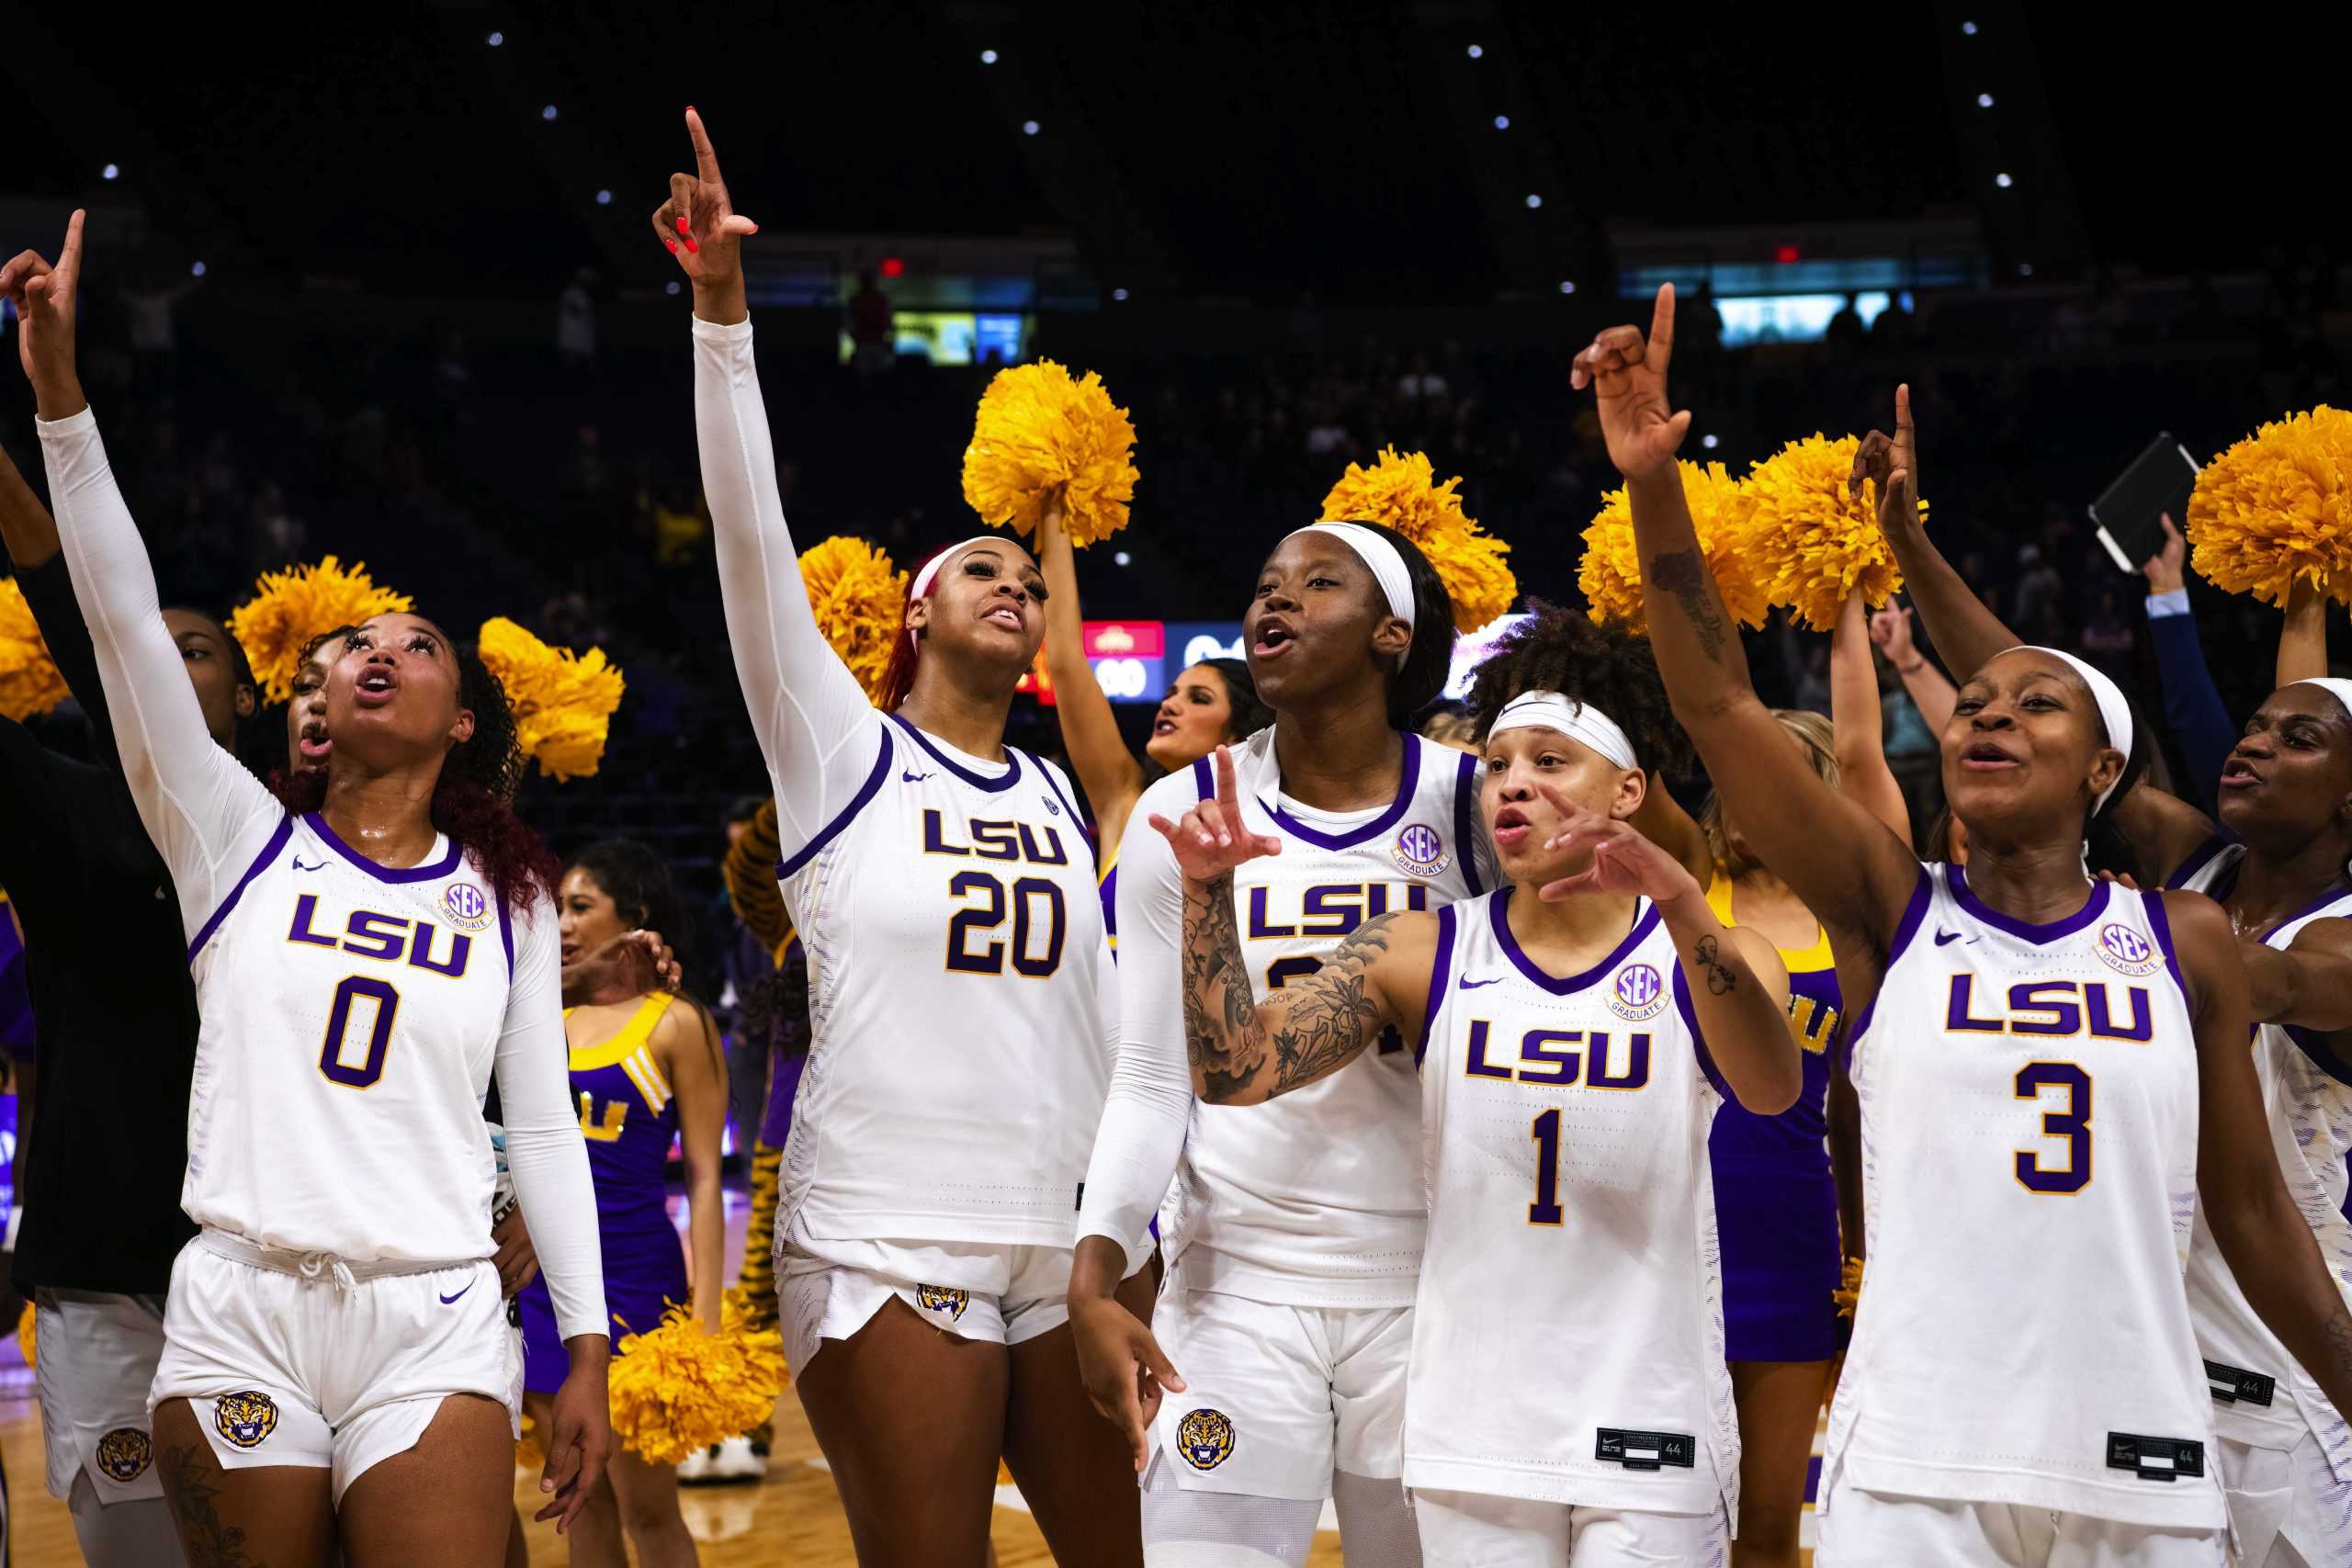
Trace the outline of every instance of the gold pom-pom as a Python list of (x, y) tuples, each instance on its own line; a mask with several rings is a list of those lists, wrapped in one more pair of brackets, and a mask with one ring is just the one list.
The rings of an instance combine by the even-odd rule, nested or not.
[(1065, 523), (1072, 546), (1082, 548), (1126, 525), (1137, 472), (1129, 458), (1136, 434), (1127, 412), (1114, 405), (1097, 373), (1074, 379), (1064, 367), (1049, 360), (1001, 370), (983, 394), (963, 464), (963, 494), (985, 523), (1033, 536), (1049, 491), (1062, 488)]
[[(1699, 464), (1683, 459), (1678, 463), (1684, 494), (1699, 543), (1729, 613), (1743, 626), (1761, 626), (1767, 612), (1764, 592), (1740, 552), (1751, 502), (1741, 481), (1732, 479), (1721, 462)], [(1584, 533), (1587, 548), (1579, 570), (1579, 583), (1596, 624), (1622, 624), (1637, 635), (1646, 635), (1638, 558), (1626, 489), (1622, 487), (1604, 494), (1602, 509)]]
[(19, 583), (12, 577), (0, 580), (0, 715), (16, 721), (52, 710), (69, 693), (44, 641)]
[(2220, 455), (2199, 474), (2188, 506), (2186, 531), (2194, 569), (2219, 587), (2283, 606), (2295, 579), (2305, 578), (2324, 595), (2352, 603), (2352, 413), (2321, 405), (2263, 426)]
[(1832, 1292), (1838, 1316), (1850, 1321), (1855, 1314), (1864, 1270), (1864, 1259), (1849, 1257), (1843, 1259), (1840, 1286)]
[(1370, 522), (1388, 526), (1410, 540), (1423, 554), (1445, 585), (1453, 606), (1456, 630), (1466, 633), (1479, 629), (1507, 612), (1517, 594), (1516, 578), (1503, 558), (1510, 547), (1464, 514), (1457, 491), (1459, 476), (1437, 484), (1430, 461), (1423, 453), (1400, 454), (1385, 446), (1371, 468), (1351, 463), (1324, 500), (1318, 517), (1324, 522)]
[(483, 661), (498, 678), (514, 712), (519, 746), (545, 773), (560, 781), (596, 773), (608, 736), (609, 721), (626, 690), (622, 671), (594, 647), (584, 655), (549, 646), (512, 620), (502, 615), (482, 624), (477, 648)]
[(695, 1451), (747, 1431), (770, 1418), (776, 1399), (786, 1382), (786, 1368), (779, 1332), (752, 1330), (739, 1303), (722, 1300), (721, 1326), (716, 1335), (704, 1330), (685, 1307), (671, 1306), (657, 1329), (624, 1337), (608, 1377), (613, 1431), (623, 1443), (652, 1463), (675, 1463)]
[(1738, 547), (1770, 605), (1789, 607), (1797, 620), (1819, 631), (1833, 630), (1843, 603), (1859, 588), (1870, 607), (1880, 607), (1901, 584), (1900, 573), (1878, 523), (1876, 484), (1866, 482), (1859, 498), (1849, 496), (1849, 482), (1860, 440), (1852, 436), (1833, 440), (1818, 434), (1791, 442), (1773, 457), (1755, 465), (1744, 486), (1751, 503)]
[(902, 628), (908, 574), (896, 570), (888, 553), (860, 538), (838, 536), (822, 540), (800, 555), (799, 567), (808, 602), (820, 632), (864, 687), (870, 700), (878, 698), (890, 657)]
[(35, 1303), (28, 1299), (22, 1308), (17, 1335), (22, 1359), (28, 1369), (36, 1365), (37, 1345), (37, 1313)]
[(327, 555), (314, 566), (300, 566), (261, 574), (255, 596), (232, 612), (228, 628), (243, 647), (266, 695), (273, 702), (288, 702), (306, 646), (315, 637), (343, 626), (358, 624), (376, 615), (413, 610), (412, 598), (373, 583), (363, 563), (345, 570), (334, 555)]

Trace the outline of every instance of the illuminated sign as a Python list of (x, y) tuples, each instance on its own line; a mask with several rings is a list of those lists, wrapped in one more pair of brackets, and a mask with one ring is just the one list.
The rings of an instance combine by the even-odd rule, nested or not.
[(1477, 666), (1494, 651), (1494, 646), (1505, 633), (1532, 617), (1523, 613), (1505, 615), (1473, 632), (1457, 637), (1453, 649), (1448, 679), (1442, 694), (1447, 699), (1461, 700), (1468, 697)]

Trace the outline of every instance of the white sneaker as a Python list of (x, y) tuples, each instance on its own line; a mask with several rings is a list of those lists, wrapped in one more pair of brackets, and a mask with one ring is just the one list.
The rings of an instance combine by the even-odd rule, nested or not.
[(716, 1482), (755, 1481), (764, 1476), (768, 1467), (767, 1456), (757, 1451), (749, 1436), (736, 1436), (726, 1439), (710, 1452), (709, 1478)]
[(676, 1480), (683, 1484), (706, 1484), (716, 1479), (713, 1473), (713, 1461), (718, 1451), (716, 1446), (696, 1451), (679, 1462), (676, 1468)]

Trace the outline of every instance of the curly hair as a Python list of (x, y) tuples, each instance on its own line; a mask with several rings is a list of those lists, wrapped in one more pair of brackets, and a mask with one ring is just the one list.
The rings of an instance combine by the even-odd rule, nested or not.
[(1627, 733), (1645, 771), (1677, 776), (1690, 771), (1692, 756), (1688, 738), (1676, 721), (1647, 642), (1617, 626), (1600, 627), (1580, 612), (1541, 600), (1530, 600), (1530, 616), (1505, 634), (1476, 670), (1469, 700), (1478, 736), (1483, 739), (1508, 701), (1529, 691), (1555, 691), (1601, 711)]
[[(473, 647), (447, 638), (459, 675), (458, 704), (474, 715), (474, 731), (445, 756), (429, 807), (432, 826), (459, 846), (506, 906), (522, 910), (543, 897), (551, 900), (560, 876), (560, 863), (542, 839), (515, 815), (512, 802), (526, 766), (513, 708), (500, 682)], [(333, 762), (328, 768), (289, 774), (282, 767), (269, 774), (269, 785), (288, 810), (301, 813), (319, 810), (325, 801)]]

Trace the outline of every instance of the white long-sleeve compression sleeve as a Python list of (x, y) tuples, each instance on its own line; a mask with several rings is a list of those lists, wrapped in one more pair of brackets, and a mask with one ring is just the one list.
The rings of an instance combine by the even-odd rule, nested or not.
[(561, 1337), (610, 1333), (604, 1289), (596, 1199), (581, 1127), (571, 1102), (560, 989), (558, 916), (551, 901), (541, 898), (516, 919), (514, 970), (493, 1067), (504, 1124), (506, 1162), (530, 1232)]

